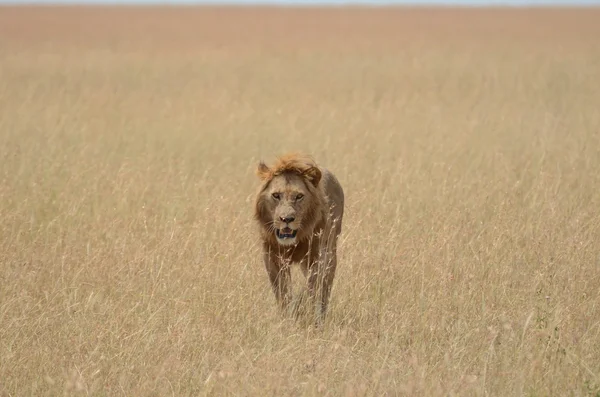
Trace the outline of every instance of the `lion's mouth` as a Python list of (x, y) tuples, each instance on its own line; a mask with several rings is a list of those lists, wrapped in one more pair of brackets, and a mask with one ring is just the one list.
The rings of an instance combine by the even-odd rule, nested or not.
[(295, 238), (297, 234), (297, 230), (293, 230), (288, 227), (287, 227), (280, 229), (276, 229), (276, 234), (277, 238), (282, 239), (291, 239)]

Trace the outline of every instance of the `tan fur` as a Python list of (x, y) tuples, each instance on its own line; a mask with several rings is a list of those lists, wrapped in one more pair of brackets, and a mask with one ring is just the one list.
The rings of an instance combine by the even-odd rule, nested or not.
[[(263, 249), (264, 262), (276, 299), (283, 308), (287, 307), (291, 298), (290, 284), (291, 280), (290, 267), (291, 263), (299, 263), (307, 279), (309, 292), (316, 301), (319, 307), (317, 314), (320, 321), (326, 313), (337, 264), (337, 238), (341, 232), (344, 204), (344, 196), (343, 189), (334, 175), (326, 169), (318, 166), (310, 156), (292, 153), (282, 156), (270, 167), (260, 161), (256, 172), (262, 182), (255, 203), (255, 218), (259, 226)], [(295, 238), (279, 240), (275, 232), (289, 226), (298, 232)], [(294, 219), (290, 224), (282, 221)]]

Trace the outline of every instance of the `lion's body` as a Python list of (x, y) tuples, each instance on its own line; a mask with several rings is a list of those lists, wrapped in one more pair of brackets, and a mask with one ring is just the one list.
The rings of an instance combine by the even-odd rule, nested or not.
[(263, 183), (256, 198), (255, 209), (255, 218), (259, 225), (265, 266), (278, 302), (284, 307), (288, 305), (290, 298), (290, 264), (299, 263), (308, 280), (308, 288), (311, 295), (316, 298), (320, 306), (320, 315), (325, 315), (337, 264), (337, 239), (341, 231), (344, 208), (344, 193), (339, 181), (329, 170), (317, 166), (311, 157), (292, 154), (281, 157), (274, 166), (268, 167), (261, 162), (257, 172)]

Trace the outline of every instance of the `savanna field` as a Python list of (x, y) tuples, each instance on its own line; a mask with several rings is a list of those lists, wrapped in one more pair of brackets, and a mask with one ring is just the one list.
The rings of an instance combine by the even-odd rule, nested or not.
[[(600, 396), (600, 9), (515, 10), (196, 8), (54, 8), (0, 7), (0, 396), (223, 396)], [(345, 189), (346, 207), (336, 276), (328, 316), (322, 328), (279, 314), (263, 264), (252, 211), (259, 180), (254, 173), (257, 162), (294, 150), (306, 151), (335, 173)], [(305, 287), (299, 271), (292, 272), (297, 297)]]

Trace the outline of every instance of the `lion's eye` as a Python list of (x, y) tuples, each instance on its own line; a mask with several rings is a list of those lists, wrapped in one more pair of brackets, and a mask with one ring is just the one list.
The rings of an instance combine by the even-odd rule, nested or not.
[(279, 200), (280, 200), (281, 195), (279, 194), (281, 193), (273, 193), (272, 196), (274, 199)]
[(300, 193), (301, 194), (297, 194), (296, 199), (298, 201), (303, 199), (304, 197), (304, 195)]

